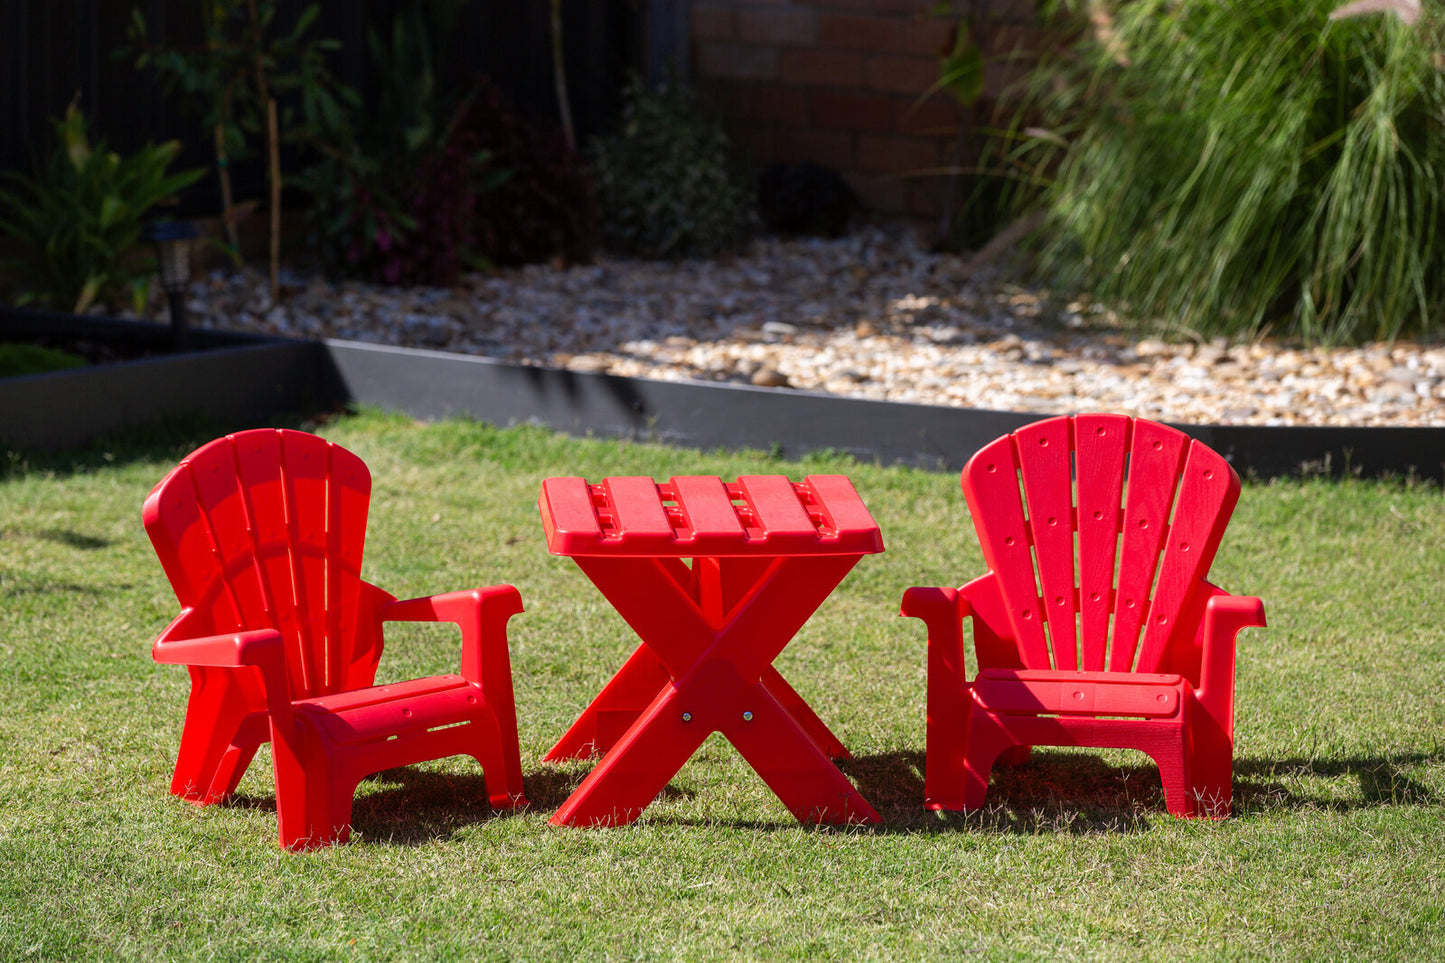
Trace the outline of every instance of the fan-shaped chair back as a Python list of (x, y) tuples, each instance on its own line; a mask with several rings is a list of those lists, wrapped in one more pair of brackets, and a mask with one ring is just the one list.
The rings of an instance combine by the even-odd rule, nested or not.
[(1204, 581), (1240, 492), (1239, 478), (1221, 456), (1174, 428), (1118, 415), (1079, 415), (1036, 422), (977, 451), (963, 471), (963, 487), (987, 564), (998, 581), (1018, 651), (1016, 668), (1095, 671), (1175, 672), (1198, 682), (1200, 649), (1195, 634), (1206, 599), (1219, 591)]
[(194, 635), (271, 628), (283, 634), (293, 698), (309, 698), (371, 685), (381, 650), (378, 632), (358, 625), (357, 602), (371, 482), (367, 467), (356, 455), (313, 435), (282, 429), (258, 429), (217, 439), (188, 456), (157, 485), (144, 503), (144, 524), (181, 606), (196, 610)]

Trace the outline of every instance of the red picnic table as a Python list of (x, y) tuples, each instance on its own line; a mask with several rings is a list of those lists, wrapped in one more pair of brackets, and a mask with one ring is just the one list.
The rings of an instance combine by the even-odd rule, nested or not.
[(606, 754), (551, 819), (553, 825), (621, 825), (635, 820), (714, 730), (723, 734), (800, 821), (840, 824), (874, 822), (879, 816), (830, 760), (849, 757), (846, 749), (771, 663), (863, 555), (884, 551), (878, 526), (845, 475), (815, 475), (797, 484), (782, 476), (742, 476), (733, 484), (712, 476), (680, 476), (660, 484), (648, 477), (608, 477), (595, 486), (578, 477), (545, 479), (538, 501), (550, 553), (571, 557), (639, 636), (643, 643), (544, 758), (550, 761)]

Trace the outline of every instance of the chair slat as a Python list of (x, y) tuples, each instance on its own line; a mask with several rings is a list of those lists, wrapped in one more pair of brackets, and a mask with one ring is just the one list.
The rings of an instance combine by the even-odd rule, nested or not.
[(238, 481), (234, 449), (228, 437), (206, 447), (190, 460), (189, 473), (197, 501), (206, 518), (216, 557), (212, 564), (215, 578), (223, 580), (238, 612), (238, 629), (273, 625), (273, 604), (262, 572), (258, 569), (245, 500)]
[(1175, 516), (1170, 526), (1140, 650), (1139, 663), (1141, 671), (1154, 671), (1163, 659), (1191, 590), (1206, 577), (1240, 493), (1239, 479), (1222, 457), (1199, 442), (1191, 442), (1180, 480)]
[(336, 653), (329, 663), (328, 692), (349, 688), (358, 684), (370, 684), (374, 675), (367, 655), (368, 668), (361, 672), (362, 683), (357, 681), (356, 670), (362, 657), (356, 650), (359, 643), (358, 605), (362, 582), (361, 571), (371, 491), (370, 473), (361, 458), (335, 444), (329, 446), (327, 513), (327, 561), (325, 615), (325, 629), (328, 646)]
[(1078, 669), (1076, 582), (1074, 551), (1074, 516), (1072, 500), (1070, 422), (1066, 420), (1046, 420), (1026, 427), (1015, 433), (1015, 443), (1027, 508), (1050, 651), (1055, 669)]
[(328, 535), (329, 456), (327, 443), (314, 436), (288, 433), (282, 441), (281, 462), (285, 488), (287, 523), (291, 533), (291, 562), (299, 628), (303, 636), (310, 676), (306, 696), (321, 695), (331, 690), (327, 687), (338, 679), (339, 654), (326, 635), (325, 606), (328, 572)]
[(1146, 614), (1175, 495), (1187, 437), (1178, 431), (1156, 423), (1140, 420), (1135, 422), (1131, 441), (1112, 637), (1108, 667), (1114, 671), (1128, 671), (1134, 668), (1141, 628)]
[(1082, 641), (1083, 670), (1100, 671), (1105, 669), (1111, 615), (1113, 610), (1115, 565), (1122, 519), (1121, 500), (1124, 475), (1124, 465), (1131, 425), (1130, 418), (1120, 415), (1079, 415), (1074, 420), (1079, 570), (1080, 626)]
[(308, 695), (316, 694), (314, 684), (318, 674), (313, 662), (311, 638), (303, 620), (304, 607), (298, 603), (292, 534), (287, 523), (286, 487), (282, 471), (282, 434), (273, 430), (258, 430), (231, 435), (233, 483), (237, 491), (237, 501), (245, 507), (252, 559), (260, 579), (269, 615), (266, 623), (282, 633), (288, 652), (287, 662), (294, 691)]
[(1043, 627), (1044, 620), (1036, 587), (1030, 537), (1019, 487), (1019, 476), (1013, 436), (1006, 436), (983, 448), (970, 459), (963, 472), (962, 486), (977, 531), (987, 567), (998, 577), (1021, 660), (1027, 668), (1051, 668), (1051, 663)]

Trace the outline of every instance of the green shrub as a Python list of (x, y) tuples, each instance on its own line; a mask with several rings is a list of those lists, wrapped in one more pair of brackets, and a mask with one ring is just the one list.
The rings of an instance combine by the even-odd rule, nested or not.
[(746, 237), (753, 213), (753, 193), (738, 169), (732, 146), (718, 118), (704, 107), (696, 93), (684, 84), (668, 81), (651, 90), (634, 78), (626, 92), (620, 131), (593, 143), (589, 154), (602, 221), (601, 234), (606, 245), (623, 253), (662, 258), (708, 257), (734, 249)]
[(0, 234), (17, 243), (19, 254), (2, 265), (20, 287), (17, 304), (35, 304), (80, 314), (99, 299), (118, 303), (141, 300), (154, 268), (150, 262), (133, 259), (148, 210), (199, 178), (203, 171), (191, 170), (169, 175), (165, 172), (181, 147), (177, 141), (147, 146), (126, 157), (107, 150), (104, 143), (90, 144), (84, 116), (73, 102), (62, 120), (54, 122), (58, 144), (35, 178), (10, 171), (0, 173)]
[(319, 157), (297, 181), (312, 197), (309, 221), (311, 245), (330, 273), (397, 285), (453, 285), (460, 271), (475, 262), (475, 200), (508, 177), (466, 126), (475, 94), (440, 81), (437, 73), (438, 39), (445, 36), (447, 8), (409, 0), (396, 6), (386, 31), (368, 31), (369, 77), (377, 95), (372, 109), (341, 111), (318, 125), (313, 145), (319, 148)]
[(1429, 5), (1417, 23), (1391, 13), (1329, 19), (1338, 0), (1271, 0), (1183, 3), (1172, 0), (1064, 0), (1053, 9), (1059, 17), (1078, 17), (1080, 37), (1036, 71), (1019, 115), (1046, 128), (1020, 151), (1049, 182), (1044, 191), (1043, 264), (1062, 281), (1175, 333), (1247, 337), (1266, 331), (1324, 343), (1439, 333), (1445, 305), (1445, 239), (1438, 230), (1445, 208), (1440, 179), (1445, 170), (1445, 74), (1440, 66), (1445, 37), (1439, 7)]
[(577, 152), (570, 148), (560, 132), (533, 125), (520, 118), (503, 92), (491, 82), (484, 82), (462, 123), (463, 133), (495, 158), (495, 164), (510, 175), (493, 190), (476, 195), (476, 253), (493, 265), (513, 266), (559, 259), (566, 263), (586, 263), (592, 259), (598, 240), (598, 210), (588, 172)]

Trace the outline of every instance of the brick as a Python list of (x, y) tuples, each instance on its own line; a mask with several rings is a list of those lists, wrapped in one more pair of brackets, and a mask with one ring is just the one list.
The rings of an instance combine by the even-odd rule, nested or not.
[(777, 159), (776, 132), (773, 128), (728, 123), (725, 126), (734, 145), (747, 157), (759, 163), (767, 163)]
[(986, 49), (991, 56), (1002, 57), (1021, 55), (1039, 51), (1044, 43), (1043, 34), (1037, 29), (1026, 25), (1006, 23), (994, 25), (989, 32)]
[(940, 93), (920, 102), (913, 98), (901, 98), (901, 106), (897, 113), (896, 132), (924, 136), (952, 136), (964, 121), (959, 105), (948, 94)]
[(793, 129), (779, 129), (776, 133), (776, 145), (775, 160), (787, 162), (796, 162), (810, 161), (842, 170), (855, 167), (857, 156), (853, 135), (843, 133)]
[(1001, 99), (1010, 88), (1027, 78), (1031, 69), (1026, 61), (1021, 61), (987, 63), (985, 69), (985, 95), (993, 99)]
[(843, 9), (862, 10), (874, 13), (893, 13), (909, 15), (916, 15), (924, 13), (932, 6), (933, 0), (793, 0), (798, 5)]
[(807, 95), (802, 88), (792, 88), (773, 83), (730, 83), (714, 85), (718, 103), (725, 116), (750, 123), (807, 126), (809, 121)]
[(908, 210), (907, 186), (902, 179), (885, 177), (874, 175), (855, 175), (848, 178), (850, 184), (858, 194), (861, 202), (868, 210), (886, 214), (897, 215), (902, 214)]
[(823, 13), (818, 18), (818, 41), (821, 46), (842, 49), (896, 52), (900, 43), (900, 22), (896, 17), (869, 16)]
[(959, 21), (931, 16), (918, 19), (909, 19), (900, 23), (898, 32), (899, 38), (894, 50), (899, 53), (938, 57), (951, 52), (954, 39), (954, 31)]
[(909, 213), (935, 220), (942, 211), (944, 204), (944, 197), (947, 191), (947, 180), (943, 175), (936, 178), (925, 178), (909, 179), (907, 183), (907, 208)]
[(1029, 22), (1033, 20), (1036, 12), (1036, 5), (1034, 0), (992, 0), (989, 9), (990, 19), (1017, 22)]
[(731, 6), (721, 3), (695, 3), (692, 9), (691, 18), (692, 40), (701, 42), (712, 41), (728, 41), (737, 39), (737, 30), (735, 12)]
[(938, 59), (909, 56), (875, 55), (867, 58), (864, 67), (865, 86), (875, 90), (920, 94), (927, 90), (938, 81), (940, 72)]
[(856, 87), (862, 85), (864, 57), (860, 54), (848, 52), (824, 51), (805, 49), (788, 49), (782, 51), (781, 76), (784, 82), (807, 85), (832, 85), (848, 87)]
[(749, 45), (703, 43), (698, 47), (700, 72), (705, 77), (744, 79), (774, 79), (778, 74), (778, 51), (774, 48)]
[(897, 114), (907, 107), (894, 98), (883, 96), (830, 91), (815, 91), (809, 98), (809, 114), (813, 127), (823, 129), (848, 130), (889, 131), (894, 128)]
[(858, 166), (865, 171), (896, 173), (936, 168), (942, 163), (942, 153), (937, 139), (888, 135), (863, 134), (859, 136), (858, 149)]
[(815, 10), (789, 7), (780, 9), (752, 9), (744, 8), (737, 11), (738, 37), (747, 42), (776, 45), (811, 45), (817, 40), (817, 19)]

